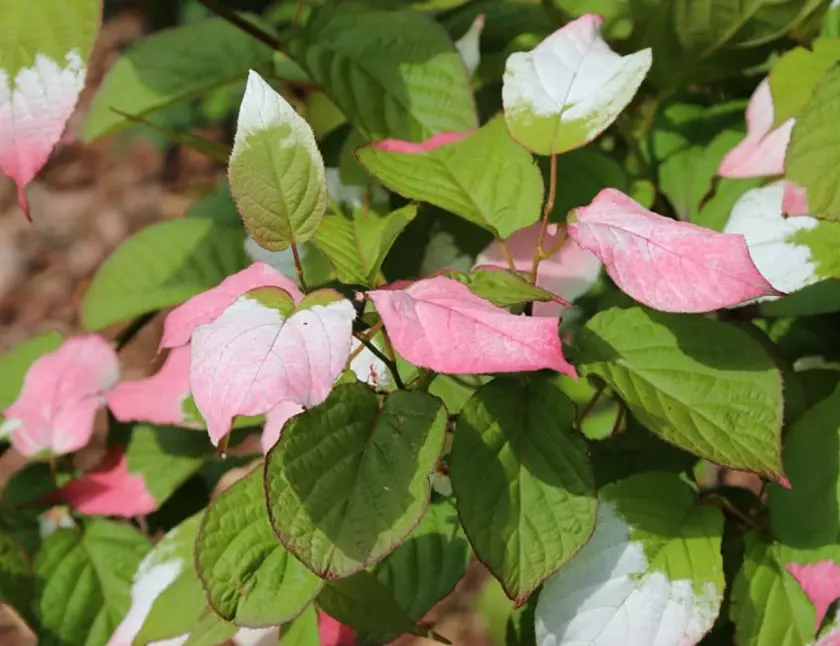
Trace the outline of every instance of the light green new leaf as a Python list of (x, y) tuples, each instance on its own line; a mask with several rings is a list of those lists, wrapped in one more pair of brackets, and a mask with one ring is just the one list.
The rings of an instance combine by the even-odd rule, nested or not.
[(788, 179), (806, 189), (810, 215), (820, 219), (840, 220), (840, 130), (836, 127), (840, 116), (840, 66), (835, 66), (819, 82), (809, 103), (797, 117), (785, 159), (786, 174)]
[(325, 213), (327, 197), (325, 169), (311, 126), (295, 112), (294, 108), (253, 70), (248, 77), (248, 82), (240, 109), (235, 139), (228, 170), (230, 186), (247, 231), (265, 250), (276, 251), (304, 242), (313, 236)]
[(391, 138), (420, 142), (440, 132), (458, 132), (475, 128), (478, 124), (472, 93), (465, 66), (452, 41), (441, 27), (430, 18), (419, 13), (404, 11), (371, 11), (353, 2), (329, 3), (313, 11), (304, 28), (292, 33), (288, 41), (289, 52), (364, 136), (373, 141)]
[(327, 257), (334, 268), (337, 276), (342, 283), (363, 285), (374, 287), (384, 282), (381, 276), (381, 266), (397, 237), (415, 217), (417, 213), (417, 205), (407, 205), (388, 214), (382, 214), (374, 209), (357, 208), (350, 214), (330, 212), (324, 219), (314, 237), (313, 242)]
[(774, 121), (773, 128), (778, 127), (790, 118), (797, 116), (809, 101), (815, 88), (823, 76), (840, 58), (840, 38), (817, 38), (812, 44), (812, 50), (800, 47), (787, 51), (770, 70), (769, 79), (773, 103)]
[[(63, 338), (59, 332), (48, 332), (26, 340), (0, 356), (0, 399), (0, 412), (10, 406), (17, 398), (23, 385), (25, 375), (32, 363), (41, 356), (55, 350), (61, 345)], [(4, 420), (0, 413), (0, 423)]]
[(777, 477), (782, 475), (780, 436), (782, 420), (782, 376), (762, 346), (745, 332), (731, 325), (701, 317), (661, 313), (639, 307), (624, 309), (612, 308), (595, 315), (582, 329), (577, 340), (579, 373), (584, 376), (596, 375), (605, 381), (625, 402), (636, 419), (656, 435), (681, 448), (719, 464)]
[(75, 646), (82, 644), (89, 646), (104, 646), (129, 609), (131, 581), (138, 564), (150, 547), (147, 539), (128, 525), (104, 520), (89, 520), (82, 532), (72, 529), (58, 529), (45, 540), (35, 560), (35, 574), (39, 581), (38, 614), (42, 628), (39, 643), (48, 646)]
[(454, 272), (446, 272), (446, 276), (468, 286), (473, 293), (500, 307), (508, 307), (532, 301), (545, 302), (565, 302), (562, 298), (531, 283), (525, 272), (514, 272), (510, 270), (495, 267), (489, 268), (483, 268), (479, 267), (468, 273)]
[(33, 575), (32, 566), (25, 549), (14, 536), (4, 533), (0, 533), (0, 602), (8, 603), (14, 608), (25, 618), (29, 618), (32, 609), (30, 605), (32, 601), (35, 581)]
[(380, 561), (402, 541), (420, 521), (428, 505), (430, 492), (429, 477), (443, 448), (446, 412), (440, 400), (426, 393), (399, 391), (386, 397), (381, 408), (377, 396), (364, 384), (359, 382), (336, 387), (324, 403), (292, 419), (284, 429), (280, 440), (266, 456), (265, 485), (272, 524), (283, 544), (313, 571), (326, 579), (348, 576)]
[(840, 548), (832, 546), (819, 550), (799, 550), (780, 543), (768, 543), (755, 533), (747, 534), (744, 563), (734, 581), (731, 598), (730, 615), (736, 626), (736, 634), (738, 646), (809, 646), (814, 643), (815, 609), (803, 590), (786, 568), (789, 563), (806, 564), (823, 560), (840, 560)]
[(585, 636), (580, 642), (598, 646), (629, 646), (633, 644), (697, 644), (712, 627), (720, 610), (725, 586), (721, 549), (723, 517), (719, 509), (696, 504), (694, 490), (676, 475), (653, 472), (633, 476), (623, 481), (605, 486), (600, 492), (596, 529), (591, 539), (561, 570), (546, 581), (537, 602), (535, 626), (538, 646), (564, 644), (570, 635)]
[(294, 619), (315, 598), (324, 583), (286, 551), (275, 535), (269, 521), (263, 484), (263, 471), (260, 466), (228, 489), (208, 507), (196, 543), (196, 565), (207, 592), (209, 603), (222, 618), (240, 625), (254, 627), (278, 625)]
[(531, 155), (512, 140), (508, 134), (502, 117), (498, 116), (477, 131), (451, 143), (432, 141), (413, 146), (405, 143), (382, 142), (358, 149), (356, 154), (360, 162), (388, 188), (408, 198), (424, 201), (456, 214), (487, 229), (502, 238), (507, 238), (514, 232), (532, 224), (539, 218), (543, 197), (542, 177)]
[(464, 574), (471, 555), (470, 547), (462, 529), (454, 506), (446, 501), (431, 505), (420, 524), (396, 550), (377, 566), (374, 572), (378, 580), (390, 589), (396, 600), (412, 619), (419, 620), (441, 599), (450, 593)]
[(148, 424), (138, 424), (133, 427), (131, 438), (125, 452), (129, 474), (138, 474), (144, 478), (148, 492), (154, 497), (159, 506), (204, 465), (206, 461), (214, 456), (215, 452), (204, 433), (170, 426), (155, 426)]
[(83, 325), (88, 331), (100, 330), (113, 324), (158, 309), (174, 306), (219, 283), (227, 276), (244, 268), (249, 263), (243, 248), (244, 235), (240, 230), (207, 219), (192, 218), (160, 223), (144, 228), (124, 242), (100, 267), (84, 297), (81, 315)]
[(161, 31), (145, 38), (132, 46), (110, 69), (96, 95), (82, 130), (82, 140), (90, 141), (130, 125), (130, 121), (113, 109), (136, 116), (143, 116), (170, 105), (188, 100), (217, 88), (244, 81), (250, 68), (269, 68), (272, 62), (273, 49), (221, 18), (210, 18)]
[(450, 462), (450, 474), (463, 526), (478, 557), (500, 581), (508, 596), (520, 606), (539, 585), (573, 556), (590, 537), (594, 528), (596, 509), (594, 480), (584, 440), (574, 427), (576, 413), (574, 405), (550, 377), (536, 375), (529, 379), (499, 378), (479, 389), (462, 409), (457, 425)]
[(840, 542), (840, 388), (806, 412), (786, 434), (783, 453), (785, 468), (791, 487), (785, 488), (774, 483), (769, 484), (769, 502), (774, 537), (796, 547), (811, 548)]

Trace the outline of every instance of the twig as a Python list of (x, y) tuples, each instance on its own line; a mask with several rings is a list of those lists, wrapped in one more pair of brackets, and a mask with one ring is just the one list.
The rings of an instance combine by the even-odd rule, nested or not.
[(361, 334), (355, 333), (354, 336), (381, 361), (386, 365), (392, 374), (396, 387), (404, 391), (406, 388), (399, 374), (396, 363), (390, 359), (377, 347)]
[(292, 26), (298, 26), (300, 21), (301, 16), (304, 4), (304, 0), (298, 0), (294, 16), (293, 15)]
[(254, 24), (246, 20), (241, 16), (227, 7), (217, 0), (199, 0), (199, 2), (212, 12), (222, 18), (249, 34), (258, 40), (278, 51), (286, 53), (284, 45), (277, 38), (266, 32)]
[(543, 248), (544, 239), (548, 226), (550, 216), (554, 206), (556, 196), (557, 174), (557, 154), (552, 154), (550, 158), (549, 183), (549, 189), (547, 198), (545, 204), (534, 257), (531, 270), (531, 279), (532, 283), (536, 283), (536, 278), (539, 264), (547, 256)]
[[(364, 337), (366, 340), (371, 341), (382, 327), (383, 325), (382, 321), (380, 320), (372, 326), (364, 333), (359, 333), (359, 337)], [(347, 365), (349, 365), (361, 352), (365, 347), (365, 344), (360, 344), (356, 349), (352, 351), (347, 360)]]
[(302, 291), (305, 293), (308, 291), (304, 278), (303, 273), (303, 269), (300, 257), (298, 251), (296, 243), (293, 241), (291, 245), (296, 274)]
[(513, 259), (509, 249), (505, 241), (501, 238), (497, 238), (497, 242), (498, 242), (501, 250), (509, 269), (512, 271), (516, 272), (516, 267)]
[(590, 400), (585, 405), (578, 415), (576, 422), (579, 428), (581, 426), (585, 418), (591, 411), (597, 403), (603, 394), (606, 388), (606, 385), (599, 385), (596, 391)]

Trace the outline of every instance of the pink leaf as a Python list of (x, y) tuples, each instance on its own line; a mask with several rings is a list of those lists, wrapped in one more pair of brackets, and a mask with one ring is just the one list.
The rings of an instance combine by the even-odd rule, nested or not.
[[(601, 261), (593, 254), (580, 248), (573, 240), (567, 239), (554, 254), (540, 263), (537, 275), (537, 285), (571, 302), (588, 291), (598, 279), (602, 265)], [(518, 231), (505, 241), (517, 270), (530, 271), (537, 244), (540, 225), (539, 223)], [(493, 241), (476, 259), (475, 267), (488, 264), (500, 267), (508, 267), (499, 241)], [(538, 316), (559, 316), (565, 308), (561, 303), (534, 303), (533, 313)], [(565, 230), (552, 225), (551, 230), (544, 236), (543, 248), (547, 250), (553, 248), (566, 234)]]
[(86, 515), (103, 515), (129, 517), (141, 516), (154, 512), (158, 503), (148, 490), (143, 475), (129, 473), (128, 466), (122, 447), (114, 446), (108, 452), (96, 470), (86, 473), (80, 478), (71, 481), (54, 494), (57, 499)]
[(807, 199), (807, 192), (805, 188), (792, 183), (787, 180), (784, 185), (782, 208), (783, 213), (790, 216), (796, 216), (809, 215)]
[(109, 343), (96, 334), (67, 339), (56, 351), (43, 355), (33, 362), (26, 374), (23, 386), (17, 400), (4, 411), (6, 429), (11, 428), (11, 442), (20, 453), (29, 457), (42, 453), (57, 455), (73, 452), (85, 446), (91, 438), (96, 410), (105, 403), (105, 394), (117, 383), (119, 372), (117, 355)]
[(280, 437), (283, 428), (290, 419), (304, 411), (304, 408), (299, 404), (293, 401), (283, 401), (270, 410), (266, 414), (266, 419), (261, 438), (261, 445), (264, 453), (266, 453), (276, 444)]
[(145, 379), (120, 383), (107, 397), (108, 406), (116, 418), (121, 422), (142, 421), (157, 424), (184, 424), (185, 420), (183, 404), (189, 395), (189, 377), (190, 351), (188, 346), (181, 346), (171, 350), (163, 364), (157, 373)]
[(286, 292), (275, 288), (253, 291), (238, 299), (213, 323), (198, 327), (194, 332), (191, 347), (191, 388), (196, 404), (206, 421), (211, 441), (215, 444), (229, 432), (232, 418), (237, 415), (257, 415), (265, 413), (285, 400), (309, 407), (320, 404), (327, 396), (349, 357), (352, 337), (352, 323), (357, 314), (351, 302), (337, 295), (327, 304), (306, 305), (322, 298), (326, 290), (310, 294), (290, 316), (266, 301)]
[(774, 109), (769, 79), (765, 78), (758, 86), (751, 97), (746, 111), (747, 133), (745, 138), (724, 156), (718, 170), (719, 175), (731, 178), (744, 178), (780, 175), (784, 173), (784, 161), (786, 151), (794, 124), (793, 118), (787, 120), (776, 129), (772, 129), (774, 118)]
[(821, 637), (813, 646), (840, 646), (840, 626), (837, 626)]
[(414, 142), (391, 139), (387, 139), (371, 144), (374, 148), (388, 152), (394, 152), (407, 154), (418, 153), (425, 153), (430, 152), (441, 146), (454, 143), (463, 139), (476, 131), (474, 130), (462, 132), (444, 132), (436, 134), (425, 141), (420, 143)]
[(175, 309), (165, 318), (163, 335), (160, 344), (160, 348), (174, 348), (188, 343), (195, 327), (211, 323), (228, 307), (247, 291), (261, 287), (278, 287), (289, 293), (297, 304), (303, 296), (294, 283), (265, 262), (256, 262), (247, 268), (228, 277), (217, 286), (195, 296)]
[(382, 289), (369, 293), (397, 351), (409, 362), (438, 372), (460, 374), (531, 371), (547, 367), (576, 377), (575, 369), (564, 359), (558, 330), (559, 322), (557, 318), (517, 316), (495, 306), (474, 294), (464, 285), (454, 280), (440, 276), (419, 281), (404, 289)]
[(816, 609), (816, 622), (815, 633), (819, 629), (831, 604), (840, 597), (840, 565), (831, 561), (826, 560), (804, 565), (791, 563), (785, 567), (797, 581)]
[(577, 221), (568, 225), (570, 236), (583, 248), (591, 251), (603, 261), (611, 278), (627, 294), (649, 307), (668, 312), (705, 312), (742, 303), (761, 296), (779, 294), (759, 272), (751, 258), (744, 237), (740, 234), (719, 233), (687, 222), (678, 222), (649, 211), (616, 189), (603, 189), (591, 204), (576, 211)]
[(319, 610), (318, 619), (318, 629), (320, 646), (356, 646), (355, 631), (324, 612)]

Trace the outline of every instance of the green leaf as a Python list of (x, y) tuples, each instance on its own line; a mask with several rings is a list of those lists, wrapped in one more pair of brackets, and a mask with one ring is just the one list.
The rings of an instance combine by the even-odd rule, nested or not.
[[(9, 351), (0, 356), (0, 364), (3, 368), (0, 372), (0, 411), (6, 410), (17, 398), (23, 385), (25, 375), (32, 363), (41, 356), (58, 349), (63, 340), (63, 336), (57, 332), (48, 332), (28, 339), (15, 346)], [(0, 424), (4, 416), (0, 415)]]
[(408, 633), (422, 637), (432, 637), (433, 631), (417, 625), (398, 603), (388, 588), (369, 572), (360, 572), (348, 578), (328, 582), (317, 598), (318, 605), (328, 614), (340, 622), (360, 632), (373, 634)]
[(280, 251), (294, 244), (303, 243), (312, 237), (323, 219), (327, 198), (325, 167), (311, 128), (289, 103), (254, 71), (249, 74), (247, 86), (240, 110), (233, 150), (228, 169), (230, 187), (247, 231), (261, 247), (270, 251)]
[(420, 524), (398, 548), (376, 567), (375, 574), (378, 580), (390, 589), (395, 599), (413, 620), (419, 620), (441, 599), (450, 593), (464, 574), (471, 555), (471, 550), (462, 529), (454, 506), (446, 502), (431, 504)]
[(823, 550), (798, 550), (780, 543), (768, 543), (753, 532), (746, 536), (747, 547), (743, 565), (734, 581), (730, 615), (736, 626), (736, 635), (738, 646), (808, 646), (814, 642), (815, 609), (793, 576), (784, 567), (790, 563), (806, 564), (826, 559), (840, 559), (840, 548), (832, 546)]
[(589, 538), (594, 528), (596, 508), (594, 481), (583, 438), (574, 427), (575, 407), (551, 378), (537, 375), (529, 379), (499, 378), (480, 388), (462, 410), (456, 428), (450, 462), (450, 473), (461, 520), (479, 559), (490, 568), (512, 600), (521, 606), (539, 585), (573, 556)]
[(722, 465), (777, 477), (782, 475), (780, 440), (782, 417), (782, 382), (780, 372), (762, 346), (745, 332), (733, 326), (702, 317), (662, 313), (637, 307), (625, 309), (612, 308), (596, 315), (582, 329), (577, 340), (579, 354), (577, 366), (581, 376), (599, 376), (623, 399), (636, 419), (659, 437), (694, 454)]
[(280, 630), (280, 639), (279, 646), (320, 646), (320, 638), (318, 630), (318, 615), (314, 605), (310, 605), (304, 610), (302, 614), (292, 621), (282, 626)]
[(222, 493), (207, 509), (196, 543), (196, 565), (207, 592), (210, 605), (221, 617), (238, 625), (254, 627), (278, 625), (294, 619), (317, 595), (324, 583), (283, 548), (273, 531), (269, 521), (263, 484), (263, 474), (261, 466)]
[(445, 272), (446, 276), (464, 284), (475, 294), (500, 307), (509, 307), (534, 301), (543, 302), (548, 302), (552, 301), (566, 303), (562, 298), (530, 282), (527, 272), (514, 272), (508, 269), (479, 267), (468, 273), (456, 272)]
[(814, 406), (797, 421), (785, 436), (784, 451), (784, 463), (791, 487), (787, 488), (771, 482), (768, 490), (773, 536), (794, 547), (809, 548), (840, 542), (840, 389), (836, 389), (832, 394)]
[(694, 490), (675, 475), (654, 472), (637, 475), (604, 487), (599, 494), (598, 519), (593, 537), (574, 558), (544, 584), (536, 608), (536, 644), (561, 644), (569, 634), (605, 637), (588, 642), (620, 645), (665, 643), (672, 644), (696, 644), (712, 628), (721, 606), (725, 586), (721, 548), (724, 515), (717, 508), (697, 504)]
[(125, 453), (129, 474), (140, 474), (145, 480), (147, 490), (155, 499), (159, 506), (165, 501), (192, 476), (197, 473), (209, 458), (213, 457), (215, 452), (204, 433), (168, 426), (155, 426), (147, 424), (138, 424), (133, 427), (131, 438)]
[(820, 282), (793, 293), (778, 300), (765, 302), (760, 305), (761, 315), (769, 317), (810, 316), (832, 312), (840, 310), (840, 281), (833, 279), (829, 279)]
[(221, 181), (214, 186), (212, 191), (204, 195), (193, 203), (187, 211), (184, 217), (191, 218), (207, 218), (229, 226), (241, 226), (241, 221), (231, 194), (229, 185), (227, 181)]
[(164, 222), (144, 228), (124, 242), (100, 267), (84, 297), (81, 315), (83, 326), (88, 330), (99, 330), (138, 315), (179, 304), (193, 296), (216, 285), (227, 276), (244, 268), (248, 263), (243, 247), (244, 234), (239, 230), (209, 220), (196, 218)]
[(226, 643), (238, 632), (238, 627), (231, 622), (227, 622), (210, 609), (208, 608), (203, 613), (189, 635), (183, 646), (215, 646)]
[(821, 219), (840, 220), (840, 135), (836, 126), (840, 113), (840, 66), (836, 66), (825, 75), (817, 86), (812, 99), (796, 119), (785, 159), (786, 174), (788, 179), (806, 189), (810, 215)]
[(420, 521), (428, 505), (430, 492), (429, 478), (443, 447), (446, 412), (438, 398), (419, 392), (398, 391), (386, 397), (381, 408), (377, 396), (363, 383), (336, 386), (324, 403), (292, 419), (283, 430), (281, 439), (266, 456), (265, 483), (272, 525), (285, 546), (311, 569), (322, 577), (333, 578), (348, 576), (380, 561), (402, 541)]
[(314, 11), (304, 27), (294, 32), (288, 41), (289, 52), (365, 137), (374, 141), (389, 137), (412, 141), (422, 141), (439, 132), (461, 132), (478, 126), (472, 94), (465, 67), (451, 40), (440, 26), (427, 16), (407, 11), (368, 11), (363, 6), (350, 2), (338, 3), (331, 3)]
[(23, 546), (12, 536), (5, 533), (0, 533), (0, 601), (8, 603), (14, 608), (25, 618), (29, 618), (31, 614), (34, 588), (34, 581), (32, 567), (28, 556)]
[(39, 643), (48, 646), (104, 645), (127, 612), (131, 603), (130, 592), (132, 578), (139, 562), (149, 548), (148, 539), (128, 525), (102, 520), (90, 520), (82, 532), (71, 529), (58, 529), (45, 540), (35, 562), (35, 573), (39, 582), (38, 599), (38, 614), (42, 628)]
[(82, 129), (82, 139), (88, 142), (130, 125), (130, 121), (113, 109), (136, 116), (143, 116), (176, 103), (186, 101), (217, 88), (244, 81), (250, 68), (268, 68), (272, 63), (273, 49), (221, 18), (210, 18), (161, 31), (143, 39), (133, 46), (111, 67), (96, 95)]
[(385, 215), (381, 214), (374, 209), (355, 208), (351, 215), (333, 212), (325, 217), (314, 237), (313, 242), (327, 257), (334, 268), (338, 278), (342, 283), (375, 286), (381, 282), (381, 266), (396, 239), (417, 214), (417, 205), (408, 205)]
[(809, 102), (815, 88), (823, 76), (840, 58), (840, 39), (818, 38), (812, 42), (812, 50), (800, 47), (787, 51), (776, 63), (770, 72), (769, 79), (773, 101), (774, 121), (773, 128), (777, 127), (789, 119), (796, 116)]
[(498, 116), (477, 131), (452, 143), (434, 146), (427, 144), (417, 150), (403, 151), (381, 144), (375, 144), (358, 149), (356, 153), (361, 164), (387, 187), (408, 198), (424, 201), (456, 214), (504, 238), (538, 220), (543, 198), (543, 187), (541, 175), (531, 155), (509, 138), (503, 117)]

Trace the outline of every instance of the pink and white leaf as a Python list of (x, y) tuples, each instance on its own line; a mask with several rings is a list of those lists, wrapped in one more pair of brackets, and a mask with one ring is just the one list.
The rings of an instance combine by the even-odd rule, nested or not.
[[(594, 254), (579, 247), (570, 237), (560, 247), (555, 253), (541, 262), (538, 269), (536, 285), (571, 302), (586, 293), (597, 281), (603, 264)], [(505, 242), (517, 270), (530, 272), (537, 245), (540, 223), (513, 233)], [(484, 265), (508, 267), (502, 250), (501, 243), (494, 241), (478, 255), (474, 268)], [(560, 303), (547, 302), (534, 304), (533, 313), (538, 316), (559, 316), (567, 307)], [(551, 224), (543, 240), (543, 249), (551, 249), (566, 236), (565, 229)]]
[(281, 402), (267, 412), (265, 422), (261, 436), (261, 446), (264, 453), (266, 453), (276, 444), (280, 437), (282, 430), (287, 422), (300, 413), (304, 412), (304, 407), (293, 401), (289, 400)]
[(144, 516), (154, 511), (157, 507), (157, 502), (148, 489), (143, 475), (129, 473), (127, 460), (122, 447), (116, 446), (111, 448), (95, 471), (88, 472), (81, 477), (71, 481), (58, 490), (55, 495), (57, 499), (86, 515), (102, 515), (127, 517)]
[(611, 278), (626, 293), (644, 305), (666, 312), (706, 312), (742, 303), (763, 296), (779, 294), (757, 269), (742, 235), (720, 233), (686, 222), (679, 222), (651, 212), (618, 190), (604, 188), (590, 205), (576, 210), (577, 221), (568, 225), (569, 234), (581, 248), (591, 251), (603, 261)]
[(819, 562), (801, 565), (792, 563), (787, 565), (786, 569), (797, 581), (816, 609), (816, 621), (815, 632), (819, 629), (831, 604), (840, 597), (840, 565), (830, 560), (819, 561)]
[(718, 170), (720, 176), (732, 178), (747, 178), (780, 175), (784, 173), (784, 159), (795, 121), (792, 117), (776, 128), (772, 128), (774, 120), (774, 108), (769, 79), (764, 78), (751, 96), (746, 112), (747, 132), (745, 138), (724, 156)]
[(160, 348), (172, 348), (187, 344), (196, 327), (211, 323), (218, 317), (235, 301), (245, 293), (253, 289), (263, 287), (278, 287), (289, 293), (295, 302), (299, 302), (303, 297), (295, 283), (265, 262), (255, 262), (247, 268), (228, 277), (217, 286), (193, 297), (169, 313), (164, 323), (164, 330), (160, 344)]
[(61, 455), (75, 451), (87, 445), (93, 432), (94, 419), (97, 409), (104, 405), (106, 394), (117, 384), (119, 373), (118, 357), (111, 345), (98, 335), (87, 335), (69, 338), (55, 351), (41, 356), (33, 362), (26, 374), (23, 386), (17, 400), (4, 411), (6, 430), (11, 430), (11, 442), (20, 453), (28, 457), (44, 454)]
[(383, 289), (369, 292), (394, 346), (403, 358), (415, 365), (443, 373), (464, 374), (531, 371), (547, 368), (575, 376), (575, 370), (564, 358), (558, 331), (559, 320), (555, 318), (518, 316), (496, 306), (472, 293), (464, 284), (446, 277), (440, 276), (419, 281), (403, 289)]
[(191, 347), (191, 390), (196, 404), (206, 421), (211, 441), (215, 444), (230, 431), (232, 417), (239, 415), (258, 415), (266, 413), (283, 401), (291, 401), (305, 407), (311, 407), (321, 403), (327, 396), (349, 357), (352, 337), (352, 323), (356, 314), (352, 304), (346, 299), (297, 311), (287, 318), (277, 309), (246, 295), (237, 300), (213, 323), (201, 326), (194, 332)]
[(171, 350), (157, 373), (145, 379), (120, 383), (107, 397), (108, 406), (117, 420), (122, 422), (141, 421), (157, 424), (190, 425), (185, 418), (183, 405), (190, 392), (189, 376), (190, 350), (188, 346), (181, 346)]

